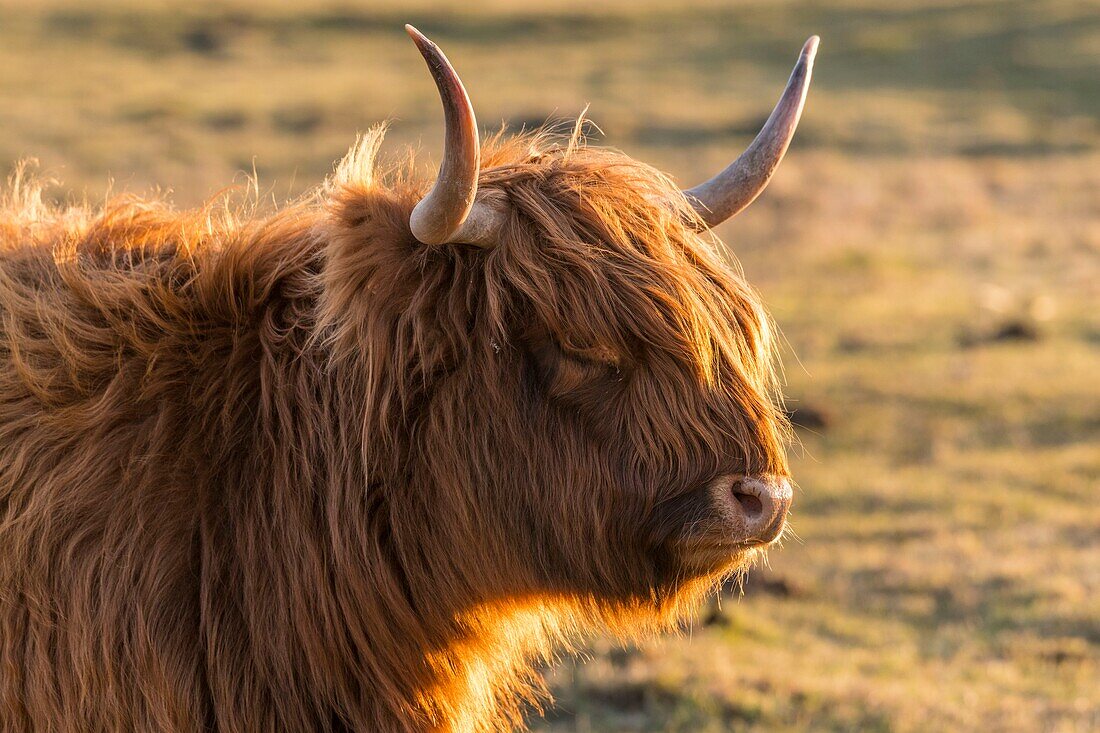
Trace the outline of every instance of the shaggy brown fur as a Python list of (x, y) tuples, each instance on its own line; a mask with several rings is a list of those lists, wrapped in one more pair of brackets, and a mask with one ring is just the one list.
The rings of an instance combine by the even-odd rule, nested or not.
[(509, 212), (500, 243), (492, 249), (421, 245), (409, 234), (409, 213), (431, 181), (380, 169), (374, 160), (383, 132), (368, 134), (316, 196), (269, 215), (234, 215), (221, 204), (182, 214), (161, 203), (122, 197), (99, 210), (44, 207), (34, 186), (18, 180), (0, 216), (0, 726), (3, 731), (493, 731), (520, 725), (523, 707), (542, 698), (533, 663), (581, 632), (602, 627), (622, 636), (673, 624), (719, 579), (746, 560), (736, 553), (701, 561), (689, 551), (710, 516), (701, 485), (722, 472), (786, 474), (769, 324), (756, 296), (726, 264), (715, 241), (693, 231), (691, 209), (669, 179), (620, 154), (542, 135), (497, 138), (486, 145), (480, 190)]

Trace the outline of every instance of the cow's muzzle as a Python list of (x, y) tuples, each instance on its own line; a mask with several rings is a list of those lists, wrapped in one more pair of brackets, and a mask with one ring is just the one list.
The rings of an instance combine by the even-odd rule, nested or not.
[(792, 489), (788, 480), (782, 476), (764, 475), (754, 476), (728, 475), (719, 478), (712, 486), (712, 492), (728, 523), (734, 542), (752, 546), (766, 545), (777, 539), (783, 532), (792, 500)]

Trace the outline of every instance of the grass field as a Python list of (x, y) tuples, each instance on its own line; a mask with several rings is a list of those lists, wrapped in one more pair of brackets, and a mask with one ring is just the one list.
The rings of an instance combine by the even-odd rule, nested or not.
[(46, 172), (64, 181), (51, 195), (99, 200), (106, 191), (171, 188), (180, 205), (195, 204), (255, 168), (263, 191), (280, 200), (320, 181), (361, 128), (391, 119), (390, 148), (422, 143), (426, 166), (440, 146), (440, 111), (430, 79), (400, 26), (411, 21), (442, 44), (465, 78), (484, 127), (531, 125), (577, 114), (586, 104), (610, 144), (693, 183), (720, 167), (744, 146), (773, 104), (805, 37), (818, 32), (823, 40), (808, 110), (793, 150), (764, 199), (721, 231), (786, 334), (788, 395), (800, 427), (794, 453), (797, 537), (716, 603), (683, 634), (624, 649), (595, 639), (587, 653), (549, 670), (559, 704), (533, 726), (553, 731), (887, 730), (1093, 731), (1100, 720), (1100, 2), (1063, 0), (607, 1), (444, 3), (312, 3), (308, 11), (287, 0), (169, 3), (0, 0), (0, 164), (37, 156)]

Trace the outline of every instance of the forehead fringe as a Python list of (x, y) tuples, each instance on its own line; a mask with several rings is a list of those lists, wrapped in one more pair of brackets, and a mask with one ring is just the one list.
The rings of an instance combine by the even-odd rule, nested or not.
[[(501, 129), (483, 139), (480, 196), (500, 196), (513, 215), (520, 213), (534, 226), (511, 227), (501, 244), (505, 256), (491, 258), (500, 285), (518, 289), (562, 330), (606, 329), (619, 319), (605, 318), (602, 322), (578, 318), (568, 296), (602, 297), (607, 293), (624, 293), (620, 300), (632, 305), (660, 298), (674, 327), (663, 332), (682, 341), (674, 346), (693, 359), (706, 383), (716, 384), (722, 369), (734, 365), (745, 384), (778, 405), (777, 333), (758, 295), (745, 280), (733, 255), (706, 227), (671, 177), (614, 149), (589, 145), (585, 131), (595, 127), (582, 113), (571, 125), (549, 125), (515, 134)], [(419, 163), (411, 148), (391, 157), (380, 153), (387, 125), (378, 125), (364, 134), (336, 169), (327, 190), (379, 191), (408, 207), (426, 193), (436, 172), (433, 164)], [(513, 314), (500, 308), (495, 326), (502, 337)], [(601, 339), (625, 334), (587, 334)]]

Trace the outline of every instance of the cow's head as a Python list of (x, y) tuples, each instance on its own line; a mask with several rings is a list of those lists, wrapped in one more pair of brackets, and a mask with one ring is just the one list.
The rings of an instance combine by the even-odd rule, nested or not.
[(782, 534), (792, 497), (785, 454), (786, 430), (775, 377), (775, 334), (759, 299), (734, 268), (710, 228), (739, 212), (763, 190), (789, 145), (805, 100), (818, 39), (808, 41), (778, 105), (751, 146), (723, 172), (693, 189), (681, 191), (660, 173), (617, 152), (585, 146), (576, 136), (557, 145), (541, 134), (495, 139), (481, 148), (472, 105), (454, 69), (433, 42), (409, 28), (440, 89), (446, 118), (445, 158), (430, 193), (417, 180), (375, 185), (373, 156), (380, 136), (372, 136), (344, 165), (333, 191), (333, 208), (345, 231), (330, 251), (326, 318), (335, 329), (334, 341), (366, 363), (366, 454), (379, 483), (402, 477), (388, 499), (395, 555), (448, 575), (459, 564), (501, 594), (559, 594), (593, 598), (625, 608), (669, 607), (688, 590), (722, 577)]

